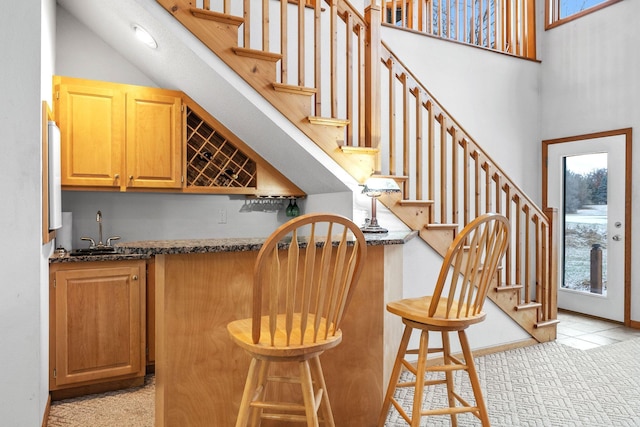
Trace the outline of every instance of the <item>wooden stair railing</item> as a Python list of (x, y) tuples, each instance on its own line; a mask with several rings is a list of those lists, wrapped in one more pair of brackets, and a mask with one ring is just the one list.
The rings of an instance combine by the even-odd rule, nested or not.
[(525, 58), (536, 60), (535, 0), (513, 0), (505, 2), (498, 0), (383, 0), (381, 21), (385, 24), (420, 32), (428, 35), (514, 55)]
[(553, 227), (557, 215), (553, 210), (542, 212), (439, 103), (425, 87), (389, 49), (383, 42), (380, 56), (383, 66), (380, 93), (390, 95), (382, 101), (383, 124), (385, 124), (388, 146), (381, 147), (382, 173), (395, 177), (403, 192), (384, 194), (378, 199), (413, 229), (419, 230), (421, 237), (443, 256), (456, 232), (476, 217), (487, 212), (496, 212), (505, 215), (511, 223), (512, 239), (499, 274), (498, 284), (488, 296), (539, 341), (548, 341), (555, 338), (555, 327), (549, 327), (557, 323), (556, 282), (557, 269)]
[(553, 237), (554, 211), (542, 212), (509, 178), (380, 40), (380, 6), (367, 7), (364, 17), (345, 0), (288, 1), (254, 0), (217, 2), (218, 11), (206, 0), (196, 9), (189, 0), (157, 0), (167, 10), (357, 180), (362, 183), (374, 171), (396, 178), (404, 192), (381, 196), (379, 200), (411, 228), (420, 231), (420, 237), (442, 254), (460, 228), (482, 213), (499, 211), (510, 219), (513, 237), (495, 288), (488, 297), (540, 342), (554, 339), (557, 321), (555, 247)]

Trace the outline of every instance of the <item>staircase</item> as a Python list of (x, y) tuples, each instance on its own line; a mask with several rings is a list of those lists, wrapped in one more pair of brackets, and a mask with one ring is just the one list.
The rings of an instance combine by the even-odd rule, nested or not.
[[(297, 84), (290, 84), (276, 75), (277, 68), (286, 75), (285, 67), (281, 65), (286, 59), (284, 54), (271, 52), (267, 49), (250, 48), (250, 35), (244, 22), (250, 16), (250, 12), (243, 12), (244, 17), (229, 14), (232, 1), (225, 1), (225, 13), (192, 7), (189, 1), (157, 0), (166, 9), (208, 47), (321, 148), (336, 160), (338, 164), (346, 170), (361, 183), (375, 170), (374, 161), (376, 150), (345, 146), (345, 128), (350, 125), (350, 119), (341, 119), (336, 116), (321, 116), (319, 107), (315, 109), (318, 113), (312, 113), (313, 98), (318, 98), (320, 89)], [(304, 75), (298, 70), (298, 81), (304, 82)], [(237, 45), (241, 34), (244, 40), (244, 46)], [(243, 34), (238, 33), (240, 26), (244, 27)], [(233, 2), (236, 7), (242, 2)], [(303, 7), (303, 12), (308, 13), (307, 8)]]
[(460, 228), (482, 213), (499, 211), (511, 221), (512, 241), (489, 298), (537, 340), (543, 342), (555, 339), (557, 318), (554, 227), (556, 214), (553, 210), (542, 212), (481, 148), (380, 39), (381, 9), (375, 6), (367, 7), (364, 17), (345, 0), (273, 0), (216, 1), (202, 0), (194, 4), (187, 0), (156, 0), (276, 108), (357, 180), (363, 183), (372, 173), (388, 175), (396, 180), (403, 191), (382, 196), (379, 200), (440, 254), (444, 253)]

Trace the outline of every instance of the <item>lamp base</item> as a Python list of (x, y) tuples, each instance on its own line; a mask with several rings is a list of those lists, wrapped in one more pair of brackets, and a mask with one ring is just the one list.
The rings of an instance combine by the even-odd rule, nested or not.
[(360, 226), (360, 230), (364, 233), (386, 233), (389, 231), (388, 230), (384, 228), (377, 225), (370, 225), (368, 224), (361, 227)]

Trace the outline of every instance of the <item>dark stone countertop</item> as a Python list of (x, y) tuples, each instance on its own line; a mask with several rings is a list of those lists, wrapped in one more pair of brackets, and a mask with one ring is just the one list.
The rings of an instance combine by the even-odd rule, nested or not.
[[(166, 254), (207, 253), (249, 251), (258, 251), (262, 246), (267, 238), (223, 238), (201, 239), (167, 240), (150, 240), (118, 243), (115, 247), (118, 253), (105, 255), (71, 256), (67, 253), (62, 256), (55, 254), (49, 258), (49, 263), (100, 261), (116, 261), (140, 259), (149, 259), (155, 255)], [(391, 245), (403, 244), (417, 236), (417, 231), (407, 231), (385, 233), (364, 233), (368, 246)]]
[(110, 254), (92, 255), (71, 256), (67, 253), (57, 253), (57, 252), (50, 256), (49, 261), (50, 264), (59, 263), (89, 262), (98, 261), (116, 261), (139, 260), (151, 259), (151, 256), (146, 254), (129, 254), (118, 249), (117, 253)]

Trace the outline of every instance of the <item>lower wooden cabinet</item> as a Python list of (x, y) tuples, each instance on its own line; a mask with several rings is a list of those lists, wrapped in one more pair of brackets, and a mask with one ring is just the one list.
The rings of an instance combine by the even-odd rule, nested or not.
[(141, 384), (145, 374), (146, 261), (101, 261), (52, 264), (50, 268), (50, 389), (54, 398), (60, 398)]

